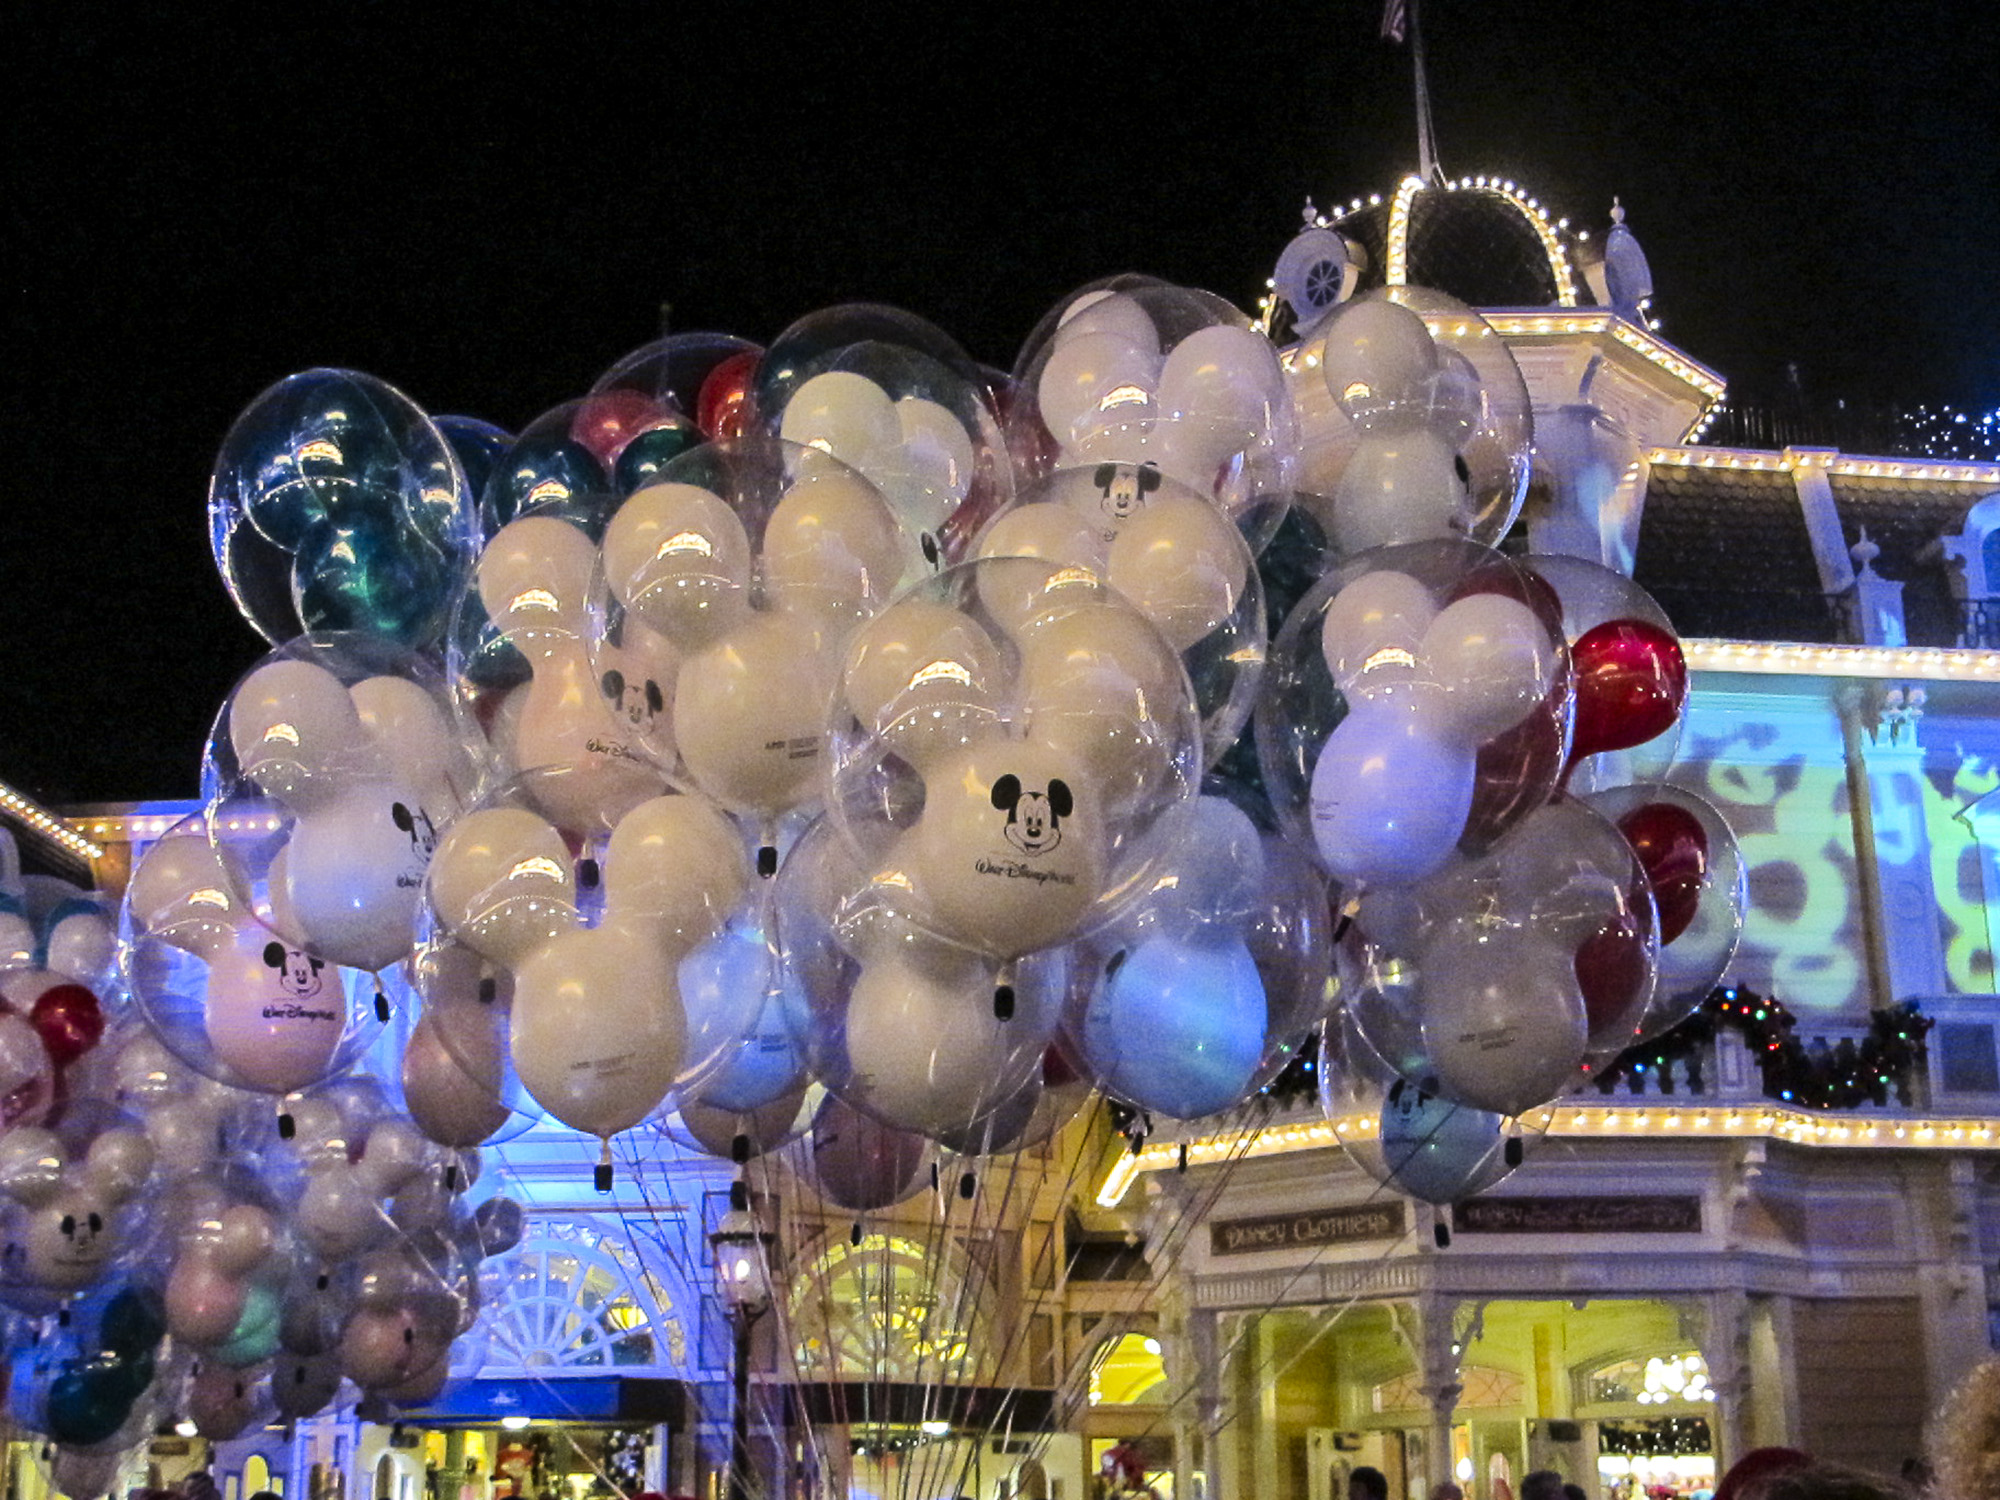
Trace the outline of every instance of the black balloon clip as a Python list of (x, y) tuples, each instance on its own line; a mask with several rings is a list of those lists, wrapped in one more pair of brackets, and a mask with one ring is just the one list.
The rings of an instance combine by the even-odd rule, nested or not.
[(1015, 1013), (1015, 991), (1011, 984), (998, 984), (994, 992), (994, 1012), (996, 1019), (1003, 1021), (1011, 1020)]
[(774, 877), (778, 871), (778, 849), (770, 844), (763, 844), (758, 848), (756, 856), (756, 870), (759, 877), (767, 879)]

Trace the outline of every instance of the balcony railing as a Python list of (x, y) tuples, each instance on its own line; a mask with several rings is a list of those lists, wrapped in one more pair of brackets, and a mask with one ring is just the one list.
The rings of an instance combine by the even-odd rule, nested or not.
[(1961, 647), (1984, 649), (2000, 649), (2000, 599), (1967, 599), (1959, 601), (1961, 614), (1960, 631), (1956, 644)]

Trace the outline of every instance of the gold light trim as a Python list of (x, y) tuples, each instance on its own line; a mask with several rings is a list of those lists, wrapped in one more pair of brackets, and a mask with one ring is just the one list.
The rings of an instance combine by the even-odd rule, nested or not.
[(2000, 485), (2000, 465), (1929, 459), (1912, 460), (1841, 454), (1835, 451), (1791, 449), (1780, 452), (1684, 446), (1655, 448), (1648, 452), (1648, 461), (1657, 466), (1791, 473), (1801, 469), (1816, 469), (1835, 477), (1944, 482), (1984, 486)]
[(1714, 639), (1691, 639), (1681, 643), (1688, 667), (1693, 670), (1777, 675), (1980, 682), (2000, 682), (2000, 652), (1979, 649), (1771, 643)]
[(64, 820), (4, 783), (0, 783), (0, 809), (32, 831), (85, 860), (95, 861), (105, 854), (104, 848), (78, 832)]
[[(1760, 1102), (1749, 1104), (1700, 1106), (1564, 1107), (1533, 1112), (1530, 1128), (1563, 1137), (1765, 1139), (1812, 1147), (1935, 1150), (2000, 1150), (2000, 1121), (1982, 1118), (1924, 1117), (1878, 1118), (1847, 1113), (1821, 1114)], [(1267, 1127), (1246, 1145), (1240, 1135), (1205, 1137), (1187, 1142), (1162, 1141), (1120, 1156), (1097, 1191), (1096, 1202), (1105, 1209), (1117, 1206), (1140, 1173), (1178, 1169), (1184, 1152), (1189, 1166), (1213, 1165), (1230, 1159), (1265, 1157), (1338, 1146), (1342, 1132), (1359, 1140), (1378, 1128), (1374, 1116), (1356, 1116)]]

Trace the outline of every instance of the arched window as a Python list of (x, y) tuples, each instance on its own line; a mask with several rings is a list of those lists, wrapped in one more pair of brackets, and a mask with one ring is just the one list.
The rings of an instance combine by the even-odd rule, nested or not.
[(986, 1278), (949, 1248), (930, 1247), (898, 1235), (866, 1235), (857, 1246), (841, 1238), (805, 1258), (789, 1297), (790, 1332), (800, 1370), (812, 1379), (912, 1382), (962, 1381), (975, 1376), (986, 1322)]
[(482, 1373), (581, 1374), (651, 1371), (686, 1372), (689, 1362), (688, 1335), (675, 1299), (625, 1242), (586, 1223), (541, 1221), (535, 1232), (488, 1271), (501, 1282), (488, 1293)]
[(1129, 1333), (1105, 1343), (1099, 1350), (1091, 1368), (1088, 1396), (1091, 1405), (1109, 1404), (1122, 1405), (1164, 1401), (1166, 1394), (1166, 1377), (1161, 1342), (1152, 1334)]
[(1963, 612), (1959, 646), (1990, 648), (2000, 644), (2000, 492), (1983, 498), (1968, 509), (1960, 534), (1941, 537), (1940, 543), (1944, 556), (1960, 565), (1954, 570), (1947, 569), (1954, 593), (1958, 596)]

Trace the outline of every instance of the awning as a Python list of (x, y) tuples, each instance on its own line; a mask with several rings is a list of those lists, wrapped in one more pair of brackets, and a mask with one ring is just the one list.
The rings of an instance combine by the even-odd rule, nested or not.
[(684, 1424), (687, 1401), (683, 1382), (669, 1379), (616, 1376), (556, 1377), (545, 1378), (479, 1378), (450, 1382), (432, 1403), (398, 1409), (396, 1420), (410, 1425), (441, 1424), (490, 1425), (512, 1415), (540, 1420), (647, 1425), (663, 1424), (679, 1430)]
[(808, 1417), (815, 1424), (850, 1426), (896, 1425), (917, 1426), (929, 1422), (945, 1422), (960, 1431), (1035, 1433), (1054, 1431), (1055, 1391), (1046, 1389), (852, 1381), (800, 1383), (795, 1389)]

